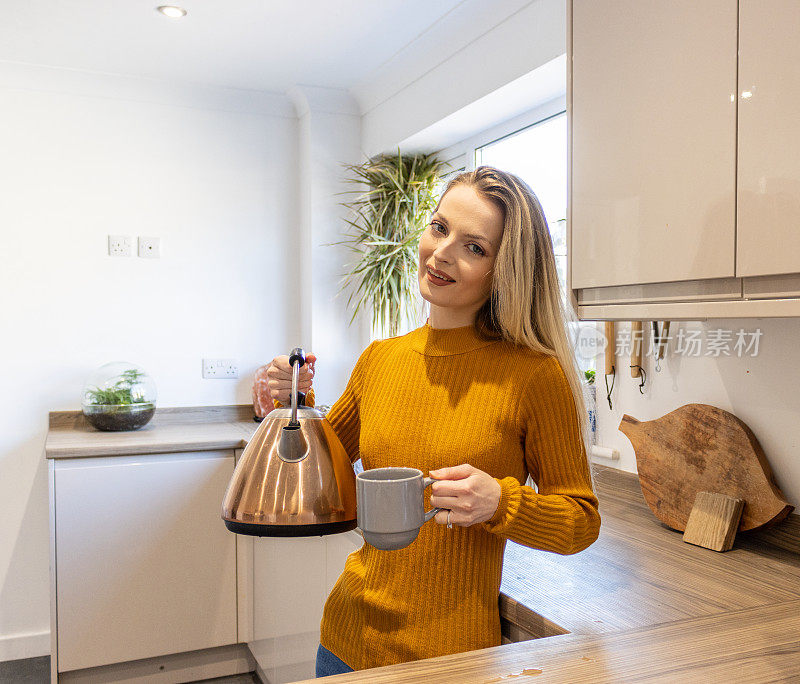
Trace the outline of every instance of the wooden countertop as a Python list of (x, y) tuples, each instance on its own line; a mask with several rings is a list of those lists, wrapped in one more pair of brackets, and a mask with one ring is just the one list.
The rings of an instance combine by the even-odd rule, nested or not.
[[(512, 682), (516, 684), (554, 682), (573, 684), (596, 684), (602, 682), (714, 682), (743, 684), (749, 682), (800, 682), (800, 599), (780, 604), (664, 623), (659, 625), (597, 636), (563, 635), (330, 677), (325, 680), (331, 684), (366, 682), (373, 684), (407, 683), (482, 684)], [(305, 680), (304, 684), (310, 684), (319, 680)]]
[(563, 556), (508, 543), (501, 589), (507, 596), (536, 612), (544, 634), (571, 633), (333, 677), (329, 682), (417, 682), (458, 683), (515, 681), (592, 682), (653, 681), (731, 682), (800, 681), (800, 555), (787, 549), (798, 549), (797, 516), (791, 516), (783, 527), (784, 549), (766, 543), (776, 536), (775, 532), (738, 535), (733, 550), (719, 553), (682, 542), (682, 534), (666, 527), (655, 518), (643, 498), (635, 475), (599, 466), (596, 481), (602, 519), (600, 538), (579, 555)]

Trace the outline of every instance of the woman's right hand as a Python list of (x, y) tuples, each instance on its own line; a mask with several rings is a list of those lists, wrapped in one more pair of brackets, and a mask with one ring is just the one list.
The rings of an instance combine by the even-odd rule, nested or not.
[[(273, 401), (278, 400), (285, 406), (289, 406), (291, 401), (292, 375), (292, 368), (289, 364), (289, 355), (280, 355), (273, 359), (266, 371), (267, 384), (269, 395)], [(307, 353), (306, 362), (299, 370), (298, 381), (298, 390), (306, 394), (312, 386), (316, 358), (315, 354)]]

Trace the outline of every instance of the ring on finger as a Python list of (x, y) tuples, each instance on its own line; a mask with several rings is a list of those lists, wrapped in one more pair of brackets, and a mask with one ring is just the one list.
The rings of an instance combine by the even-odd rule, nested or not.
[(448, 510), (447, 519), (447, 527), (448, 529), (452, 529), (452, 524), (450, 521), (450, 516), (452, 512), (451, 510)]

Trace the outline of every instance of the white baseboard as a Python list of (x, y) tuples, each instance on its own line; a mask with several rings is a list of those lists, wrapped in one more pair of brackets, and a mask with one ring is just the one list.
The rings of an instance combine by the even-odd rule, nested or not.
[(50, 655), (50, 630), (41, 632), (7, 635), (0, 636), (0, 662)]

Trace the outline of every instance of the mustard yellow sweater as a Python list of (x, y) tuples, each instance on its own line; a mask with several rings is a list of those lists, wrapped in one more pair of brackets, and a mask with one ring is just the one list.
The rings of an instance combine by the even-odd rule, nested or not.
[[(498, 602), (505, 540), (565, 555), (580, 552), (596, 540), (599, 530), (598, 500), (593, 492), (569, 385), (558, 360), (505, 342), (481, 341), (471, 326), (437, 330), (426, 324), (408, 334), (371, 343), (358, 360), (344, 392), (326, 416), (353, 461), (361, 458), (365, 469), (390, 466), (414, 467), (423, 471), (468, 463), (498, 479), (503, 493), (492, 519), (466, 528), (427, 523), (409, 548), (386, 552), (365, 544), (346, 559), (345, 567), (326, 602), (321, 625), (321, 644), (356, 670), (499, 645), (501, 641)], [(539, 491), (523, 485), (530, 473)], [(313, 389), (306, 403), (313, 405)]]

